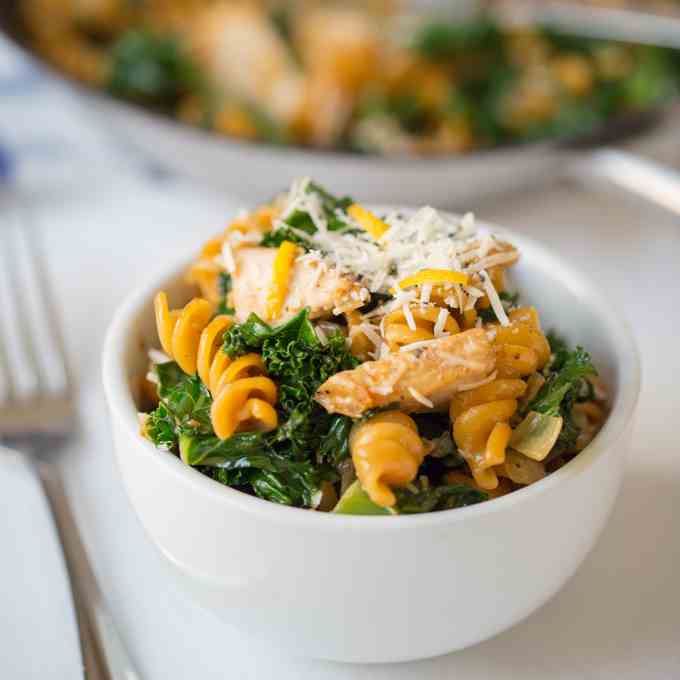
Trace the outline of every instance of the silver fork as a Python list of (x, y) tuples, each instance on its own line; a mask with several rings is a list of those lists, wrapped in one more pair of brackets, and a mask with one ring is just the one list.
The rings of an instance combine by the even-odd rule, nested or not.
[(63, 483), (58, 458), (76, 428), (75, 390), (67, 362), (57, 317), (45, 276), (41, 254), (26, 205), (0, 186), (0, 441), (26, 454), (40, 480), (53, 515), (65, 558), (77, 619), (85, 677), (89, 680), (138, 680), (138, 676), (121, 642), (107, 609), (85, 551)]

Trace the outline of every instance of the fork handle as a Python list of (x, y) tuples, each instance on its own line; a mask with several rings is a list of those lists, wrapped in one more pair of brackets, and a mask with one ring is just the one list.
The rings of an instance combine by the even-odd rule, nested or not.
[(129, 658), (107, 609), (79, 533), (58, 465), (38, 459), (35, 464), (53, 516), (62, 547), (75, 605), (85, 676), (89, 680), (140, 680)]

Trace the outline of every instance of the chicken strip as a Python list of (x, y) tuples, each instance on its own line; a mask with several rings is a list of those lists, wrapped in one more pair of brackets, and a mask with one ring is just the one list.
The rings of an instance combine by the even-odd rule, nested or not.
[(290, 124), (297, 115), (303, 103), (304, 91), (304, 79), (294, 61), (287, 46), (269, 19), (266, 11), (255, 2), (222, 2), (208, 5), (195, 21), (191, 33), (192, 55), (216, 88), (220, 91), (245, 100), (260, 107), (277, 122), (285, 125)]
[(455, 392), (490, 377), (495, 368), (495, 351), (484, 329), (473, 329), (462, 333), (442, 338), (424, 347), (415, 350), (393, 353), (380, 360), (364, 363), (355, 369), (338, 373), (327, 380), (319, 389), (315, 398), (329, 413), (338, 413), (352, 417), (359, 417), (367, 410), (397, 403), (400, 410), (408, 412), (424, 412), (433, 410), (423, 402), (429, 400), (433, 405), (433, 409), (446, 408)]
[[(275, 324), (284, 323), (306, 307), (310, 309), (310, 318), (325, 318), (333, 314), (353, 310), (365, 304), (366, 291), (362, 294), (362, 287), (353, 277), (341, 273), (319, 260), (308, 260), (303, 263), (295, 263), (289, 282), (287, 294), (278, 318), (267, 320)], [(234, 251), (236, 270), (233, 278), (232, 303), (237, 321), (243, 323), (252, 312), (266, 320), (267, 302), (271, 283), (274, 262), (277, 252), (276, 248), (256, 247), (245, 247)]]

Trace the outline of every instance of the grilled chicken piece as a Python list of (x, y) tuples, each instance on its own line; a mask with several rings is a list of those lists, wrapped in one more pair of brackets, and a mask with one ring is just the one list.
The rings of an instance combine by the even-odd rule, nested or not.
[[(334, 312), (340, 313), (358, 308), (365, 303), (361, 296), (361, 285), (351, 276), (342, 274), (320, 261), (310, 260), (303, 263), (295, 263), (290, 279), (286, 297), (278, 318), (268, 320), (275, 324), (284, 323), (306, 307), (310, 308), (310, 318), (322, 318), (331, 316)], [(275, 248), (257, 247), (244, 247), (234, 251), (236, 270), (233, 278), (232, 301), (237, 321), (243, 323), (252, 312), (266, 320), (267, 300), (272, 279), (273, 265), (277, 252)]]
[(363, 8), (344, 7), (338, 4), (317, 6), (300, 13), (294, 26), (294, 37), (306, 74), (305, 101), (295, 128), (308, 142), (319, 145), (331, 145), (337, 143), (354, 111), (358, 94), (367, 81), (378, 74), (381, 37), (378, 22)]
[(298, 114), (304, 98), (304, 79), (294, 62), (289, 50), (269, 19), (265, 9), (252, 2), (224, 2), (208, 6), (196, 20), (192, 28), (190, 41), (193, 56), (218, 90), (250, 102), (260, 107), (279, 123), (290, 124)]
[(315, 398), (329, 413), (339, 413), (352, 417), (359, 417), (367, 410), (395, 403), (404, 412), (426, 412), (432, 410), (422, 402), (423, 398), (432, 402), (434, 409), (446, 408), (454, 394), (463, 388), (483, 380), (491, 375), (495, 367), (495, 351), (484, 329), (473, 329), (468, 331), (443, 338), (423, 348), (404, 352), (395, 352), (380, 360), (364, 363), (355, 369), (338, 373), (327, 380), (319, 389)]

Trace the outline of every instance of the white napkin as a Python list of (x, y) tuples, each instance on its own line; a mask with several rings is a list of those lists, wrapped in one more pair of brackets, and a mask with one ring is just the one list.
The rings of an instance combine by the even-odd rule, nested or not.
[(79, 678), (81, 674), (81, 663), (76, 625), (68, 581), (55, 530), (45, 499), (36, 476), (24, 457), (0, 447), (0, 494), (2, 510), (0, 514), (0, 569), (2, 576), (0, 583), (0, 677), (13, 680), (62, 680)]

